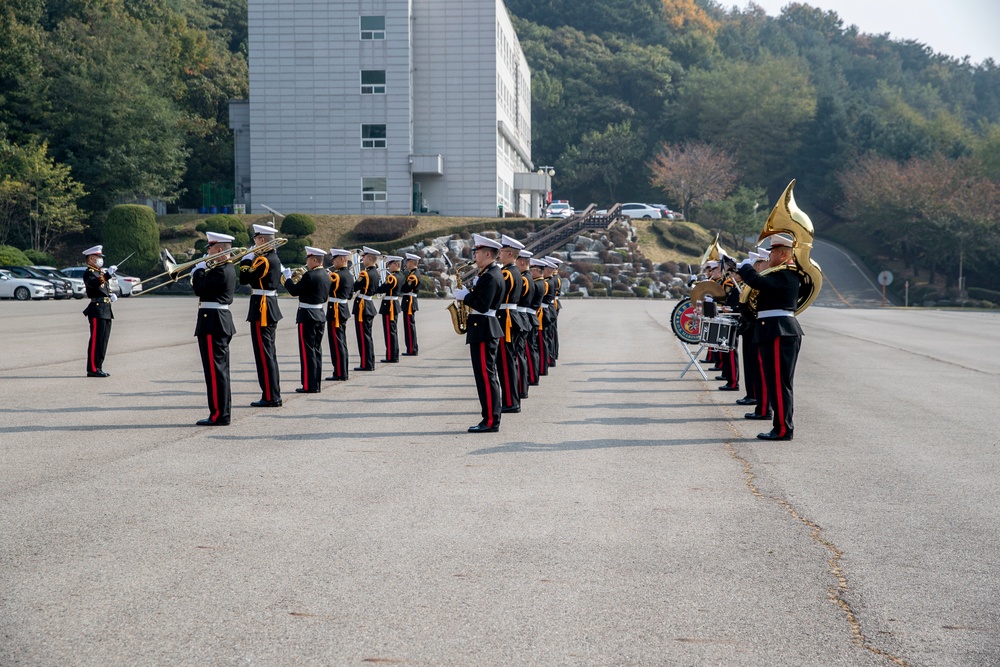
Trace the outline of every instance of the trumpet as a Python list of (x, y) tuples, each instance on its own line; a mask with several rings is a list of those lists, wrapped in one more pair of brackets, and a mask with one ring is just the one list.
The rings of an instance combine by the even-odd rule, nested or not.
[[(292, 271), (292, 276), (287, 280), (290, 280), (292, 284), (297, 284), (308, 270), (306, 266), (300, 266)], [(280, 282), (283, 287), (286, 283), (286, 279), (283, 274), (280, 278)]]

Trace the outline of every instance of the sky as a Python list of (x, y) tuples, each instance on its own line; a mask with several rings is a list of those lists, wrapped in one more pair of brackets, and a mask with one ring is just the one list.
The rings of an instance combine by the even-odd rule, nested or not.
[[(987, 58), (993, 58), (995, 63), (1000, 64), (1000, 0), (795, 0), (815, 7), (836, 12), (842, 20), (845, 28), (853, 24), (863, 33), (877, 34), (888, 33), (896, 40), (915, 40), (925, 44), (935, 51), (960, 59), (968, 54), (973, 64), (979, 64)], [(775, 16), (792, 0), (755, 0), (769, 15)], [(736, 6), (744, 8), (750, 3), (743, 1)]]

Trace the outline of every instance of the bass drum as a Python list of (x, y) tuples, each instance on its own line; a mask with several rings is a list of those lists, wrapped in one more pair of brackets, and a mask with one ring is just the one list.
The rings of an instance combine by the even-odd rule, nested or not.
[(684, 343), (691, 345), (697, 345), (701, 343), (700, 318), (697, 313), (695, 303), (689, 298), (684, 298), (676, 305), (671, 314), (671, 327), (675, 335)]

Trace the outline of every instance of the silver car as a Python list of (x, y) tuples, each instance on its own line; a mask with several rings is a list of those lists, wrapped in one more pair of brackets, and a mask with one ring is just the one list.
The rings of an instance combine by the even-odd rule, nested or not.
[(54, 287), (51, 282), (30, 278), (21, 278), (13, 275), (8, 271), (0, 269), (0, 298), (9, 298), (24, 301), (32, 299), (45, 299), (54, 297)]
[[(119, 272), (108, 281), (111, 292), (118, 296), (128, 297), (134, 294), (137, 295), (142, 291), (141, 283), (141, 279), (123, 274)], [(79, 266), (61, 269), (61, 273), (65, 276), (82, 279), (84, 273), (87, 271), (88, 267), (84, 266)]]
[(72, 277), (61, 272), (56, 268), (49, 266), (34, 266), (38, 271), (50, 277), (66, 279), (70, 281), (72, 288), (72, 294), (75, 299), (82, 299), (86, 294), (85, 286), (82, 278)]

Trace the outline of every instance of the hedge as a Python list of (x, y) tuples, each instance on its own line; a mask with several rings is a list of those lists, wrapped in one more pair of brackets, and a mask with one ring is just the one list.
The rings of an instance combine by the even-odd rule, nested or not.
[(23, 251), (13, 246), (5, 245), (0, 245), (0, 265), (19, 266), (27, 266), (33, 264)]
[(281, 232), (287, 236), (305, 237), (315, 232), (317, 227), (315, 221), (310, 215), (303, 213), (292, 213), (285, 217), (281, 223)]
[(245, 247), (250, 245), (250, 236), (244, 224), (239, 217), (234, 215), (222, 214), (211, 216), (196, 226), (196, 231), (204, 233), (209, 232), (221, 233), (234, 236), (233, 247)]
[(31, 249), (24, 250), (24, 253), (32, 265), (43, 265), (54, 266), (57, 262), (54, 256), (43, 251)]
[(360, 242), (384, 242), (391, 241), (401, 238), (408, 232), (415, 228), (419, 222), (414, 218), (398, 217), (392, 218), (384, 217), (363, 218), (353, 229), (354, 238)]
[(160, 251), (159, 227), (153, 209), (147, 206), (127, 204), (114, 206), (109, 212), (103, 227), (103, 251), (107, 265), (116, 265), (131, 255), (128, 266), (129, 272), (141, 276), (147, 275), (158, 264)]

